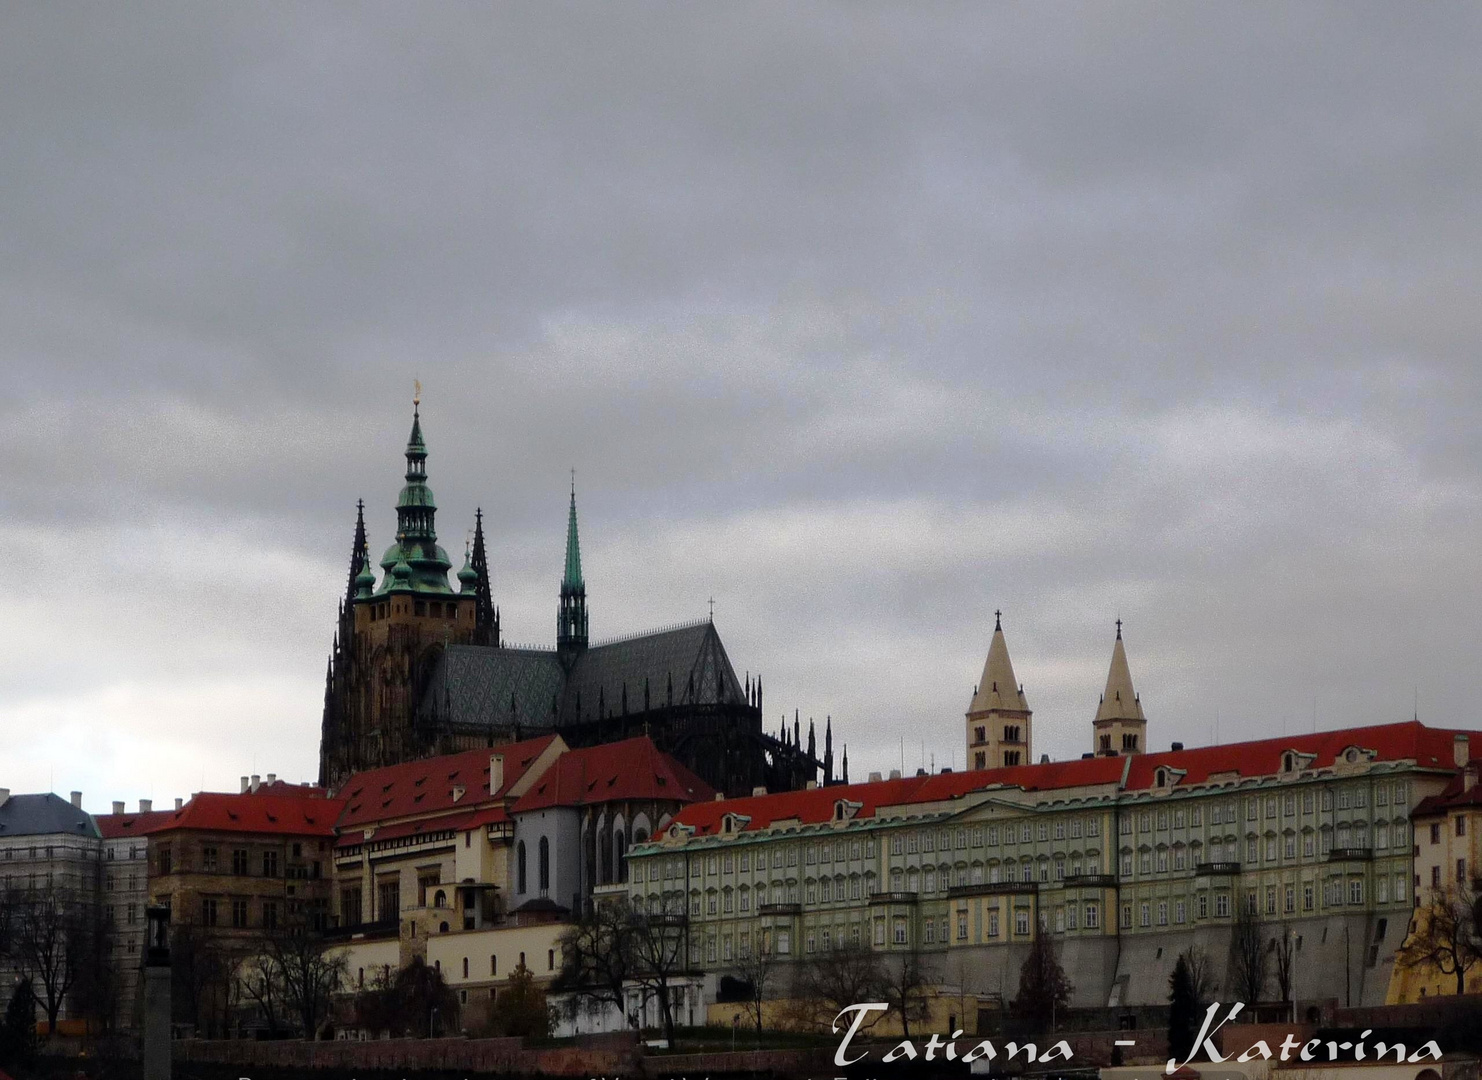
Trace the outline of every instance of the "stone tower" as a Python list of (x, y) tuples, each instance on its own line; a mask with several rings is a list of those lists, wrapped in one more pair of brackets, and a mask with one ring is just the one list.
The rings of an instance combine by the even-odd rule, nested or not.
[(1093, 722), (1093, 748), (1096, 754), (1106, 756), (1142, 753), (1146, 748), (1145, 732), (1146, 719), (1132, 683), (1121, 632), (1122, 623), (1119, 618), (1116, 622), (1116, 636), (1106, 685)]
[(1032, 761), (1032, 714), (1022, 689), (1015, 678), (1001, 625), (1001, 612), (995, 612), (995, 627), (980, 682), (975, 691), (966, 715), (967, 760), (969, 768), (980, 769), (1026, 764)]
[(420, 426), (419, 403), (414, 400), (413, 425), (405, 451), (406, 471), (397, 504), (397, 533), (379, 562), (383, 573), (378, 587), (369, 555), (361, 503), (352, 548), (350, 579), (329, 664), (321, 742), (320, 783), (333, 785), (356, 770), (407, 760), (427, 752), (413, 719), (430, 667), (445, 646), (483, 640), (498, 644), (497, 616), (487, 603), (488, 583), (480, 529), (478, 551), (467, 550), (456, 593), (447, 580), (452, 563), (437, 542), (435, 527), (436, 503), (426, 477), (427, 451)]

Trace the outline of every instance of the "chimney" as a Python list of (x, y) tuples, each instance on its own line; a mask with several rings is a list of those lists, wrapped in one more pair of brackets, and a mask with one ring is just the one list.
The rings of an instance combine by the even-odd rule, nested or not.
[(504, 785), (503, 754), (491, 754), (489, 759), (490, 795), (498, 795)]
[(261, 778), (259, 774), (252, 774), (249, 790), (254, 794), (260, 786)]
[(940, 770), (940, 774), (947, 775), (953, 773), (953, 768), (949, 767), (945, 767)]
[(276, 783), (276, 774), (270, 772), (266, 777), (267, 785), (271, 787)]
[(80, 809), (82, 804), (82, 791), (72, 791), (70, 794), (70, 802), (73, 807)]
[(1171, 749), (1174, 751), (1180, 751), (1184, 750), (1184, 743), (1180, 741), (1176, 741), (1171, 744)]
[(1469, 763), (1462, 773), (1462, 792), (1470, 792), (1477, 784), (1479, 777), (1479, 771), (1482, 771), (1482, 763)]
[(764, 796), (768, 794), (767, 788), (763, 785), (757, 785), (759, 786), (754, 786), (751, 793), (753, 797), (757, 797)]
[(1050, 759), (1048, 754), (1042, 754), (1040, 762), (1041, 764), (1045, 764), (1050, 763)]
[(723, 801), (725, 796), (724, 796), (723, 792), (716, 792), (714, 797), (714, 801)]
[(805, 790), (809, 790), (809, 791), (817, 789), (817, 780), (808, 780), (805, 784)]
[(1456, 767), (1463, 768), (1468, 764), (1470, 757), (1469, 736), (1464, 733), (1457, 733), (1454, 737), (1453, 747), (1454, 761)]
[(1086, 752), (1081, 755), (1082, 760), (1088, 759), (1092, 759), (1096, 756), (1091, 752)]
[(0, 788), (0, 806), (3, 806), (10, 796), (10, 788)]
[(125, 802), (116, 800), (112, 802), (112, 814), (117, 815), (121, 815), (125, 813)]
[(176, 797), (174, 800), (174, 809), (179, 812), (183, 807), (183, 799), (180, 797)]
[(244, 794), (248, 793), (250, 785), (250, 778), (245, 775), (240, 777), (240, 793)]
[(877, 783), (882, 781), (882, 774), (877, 771), (868, 773), (867, 782), (872, 783)]
[(152, 809), (152, 800), (148, 799), (139, 799), (139, 813), (149, 813)]

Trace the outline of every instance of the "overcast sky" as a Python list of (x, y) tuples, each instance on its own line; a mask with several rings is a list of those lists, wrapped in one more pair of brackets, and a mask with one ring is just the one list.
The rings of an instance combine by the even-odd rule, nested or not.
[(87, 805), (233, 788), (243, 772), (315, 775), (325, 667), (359, 496), (375, 552), (390, 542), (416, 377), (443, 544), (458, 553), (480, 505), (507, 639), (552, 642), (569, 473), (575, 467), (593, 638), (714, 614), (738, 673), (763, 673), (769, 715), (832, 716), (856, 780), (873, 768), (963, 765), (963, 718), (999, 608), (1034, 717), (1035, 755), (1085, 752), (1119, 615), (1153, 748), (1410, 719), (1477, 729), (1482, 698), (1482, 396), (1482, 18), (1471, 4), (356, 5), (12, 4), (0, 11), (0, 540), (0, 787), (85, 791)]

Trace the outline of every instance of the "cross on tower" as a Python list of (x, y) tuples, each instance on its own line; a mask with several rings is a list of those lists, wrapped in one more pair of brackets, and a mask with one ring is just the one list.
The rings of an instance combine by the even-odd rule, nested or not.
[(712, 595), (708, 602), (709, 606), (709, 617), (711, 622), (713, 623), (714, 607), (715, 602)]
[(1116, 625), (1117, 637), (1119, 640), (1121, 637), (1121, 633), (1122, 621), (1119, 617), (1115, 621)]

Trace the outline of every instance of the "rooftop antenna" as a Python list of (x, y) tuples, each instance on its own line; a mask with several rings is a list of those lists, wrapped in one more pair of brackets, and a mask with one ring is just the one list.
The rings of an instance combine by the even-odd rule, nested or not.
[(1219, 733), (1220, 715), (1219, 711), (1217, 708), (1215, 720), (1215, 744), (1216, 746), (1220, 745)]
[(1412, 717), (1413, 721), (1418, 722), (1418, 685), (1417, 683), (1414, 689), (1413, 708), (1413, 713)]
[(903, 775), (904, 771), (904, 762), (903, 739), (901, 735), (900, 740), (899, 756), (900, 754), (900, 769)]

